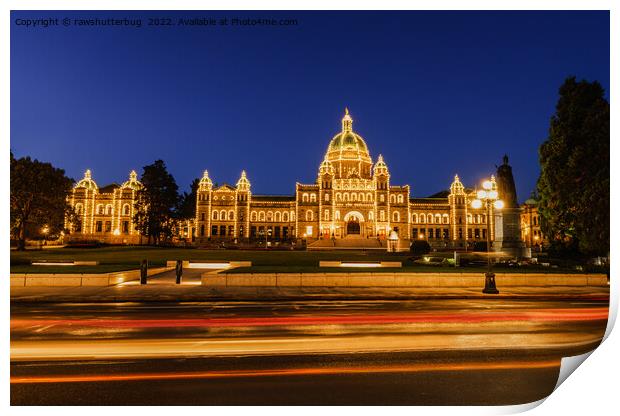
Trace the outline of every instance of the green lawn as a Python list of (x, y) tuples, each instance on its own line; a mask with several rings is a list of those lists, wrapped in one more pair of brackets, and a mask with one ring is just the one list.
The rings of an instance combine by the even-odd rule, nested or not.
[[(167, 260), (226, 261), (243, 260), (252, 262), (252, 267), (230, 270), (234, 273), (249, 272), (326, 272), (344, 269), (318, 268), (320, 260), (357, 261), (401, 261), (404, 268), (390, 269), (346, 268), (349, 272), (361, 271), (365, 272), (374, 271), (484, 271), (484, 267), (480, 266), (463, 267), (457, 269), (446, 266), (421, 265), (412, 263), (410, 253), (389, 253), (378, 251), (308, 251), (281, 251), (205, 250), (186, 248), (168, 248), (115, 246), (100, 248), (60, 248), (40, 250), (30, 250), (23, 252), (11, 251), (11, 272), (18, 273), (104, 273), (138, 268), (142, 259), (147, 259), (151, 267), (163, 266)], [(62, 261), (87, 260), (99, 260), (100, 266), (30, 266), (32, 260)], [(525, 268), (504, 268), (496, 266), (497, 272), (576, 272), (573, 270), (553, 269), (536, 266), (529, 266)], [(449, 257), (449, 253), (435, 253), (431, 255)]]

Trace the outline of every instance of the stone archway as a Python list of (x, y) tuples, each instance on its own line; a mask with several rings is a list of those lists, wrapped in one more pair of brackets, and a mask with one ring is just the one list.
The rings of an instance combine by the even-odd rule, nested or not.
[(363, 230), (362, 224), (364, 223), (364, 219), (363, 215), (359, 212), (355, 211), (351, 211), (346, 214), (343, 219), (344, 219), (345, 225), (346, 235), (357, 236), (362, 236), (362, 228)]

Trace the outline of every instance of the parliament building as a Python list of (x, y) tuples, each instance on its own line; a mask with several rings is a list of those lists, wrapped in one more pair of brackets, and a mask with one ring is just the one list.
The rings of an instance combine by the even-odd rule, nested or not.
[[(319, 164), (315, 183), (307, 184), (296, 183), (294, 196), (279, 196), (252, 194), (250, 179), (244, 170), (234, 187), (230, 185), (215, 186), (208, 172), (204, 170), (197, 193), (195, 220), (181, 226), (178, 234), (199, 247), (223, 241), (234, 243), (267, 242), (293, 242), (315, 248), (362, 247), (386, 247), (386, 238), (397, 239), (400, 249), (407, 249), (413, 239), (425, 239), (435, 248), (464, 248), (477, 241), (486, 241), (487, 232), (493, 240), (493, 212), (488, 219), (485, 209), (472, 209), (471, 201), (476, 197), (474, 189), (466, 188), (456, 174), (447, 191), (428, 198), (412, 197), (410, 185), (392, 184), (388, 164), (380, 154), (374, 162), (366, 142), (353, 128), (353, 119), (346, 109), (340, 131), (330, 140), (322, 162)], [(136, 194), (141, 185), (134, 170), (122, 185), (114, 184), (99, 188), (87, 170), (84, 178), (77, 183), (70, 198), (71, 203), (81, 220), (79, 225), (69, 226), (71, 239), (94, 239), (111, 243), (138, 244), (141, 240), (132, 222)]]

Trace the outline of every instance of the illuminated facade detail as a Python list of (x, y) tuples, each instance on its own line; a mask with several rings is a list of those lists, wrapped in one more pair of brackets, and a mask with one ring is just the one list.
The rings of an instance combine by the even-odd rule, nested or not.
[(522, 241), (525, 243), (525, 247), (534, 249), (532, 251), (541, 249), (549, 243), (541, 231), (540, 216), (538, 212), (538, 202), (530, 197), (521, 207), (520, 223)]
[(69, 198), (71, 205), (79, 216), (81, 222), (74, 224), (67, 223), (66, 228), (70, 231), (69, 239), (76, 240), (95, 240), (109, 243), (126, 244), (140, 244), (140, 234), (135, 230), (133, 222), (134, 210), (137, 193), (143, 185), (138, 181), (136, 172), (132, 170), (127, 181), (120, 185), (114, 183), (100, 188), (93, 179), (91, 171), (87, 170), (83, 178), (75, 185)]

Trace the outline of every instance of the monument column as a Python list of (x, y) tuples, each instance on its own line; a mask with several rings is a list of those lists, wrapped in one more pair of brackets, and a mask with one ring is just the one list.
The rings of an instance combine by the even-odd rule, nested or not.
[(503, 164), (497, 168), (497, 187), (500, 199), (504, 201), (504, 207), (500, 210), (494, 210), (494, 224), (495, 236), (493, 245), (493, 249), (515, 257), (522, 257), (524, 253), (524, 244), (521, 238), (520, 221), (520, 208), (517, 201), (516, 189), (511, 167), (508, 163), (508, 155), (503, 156)]

